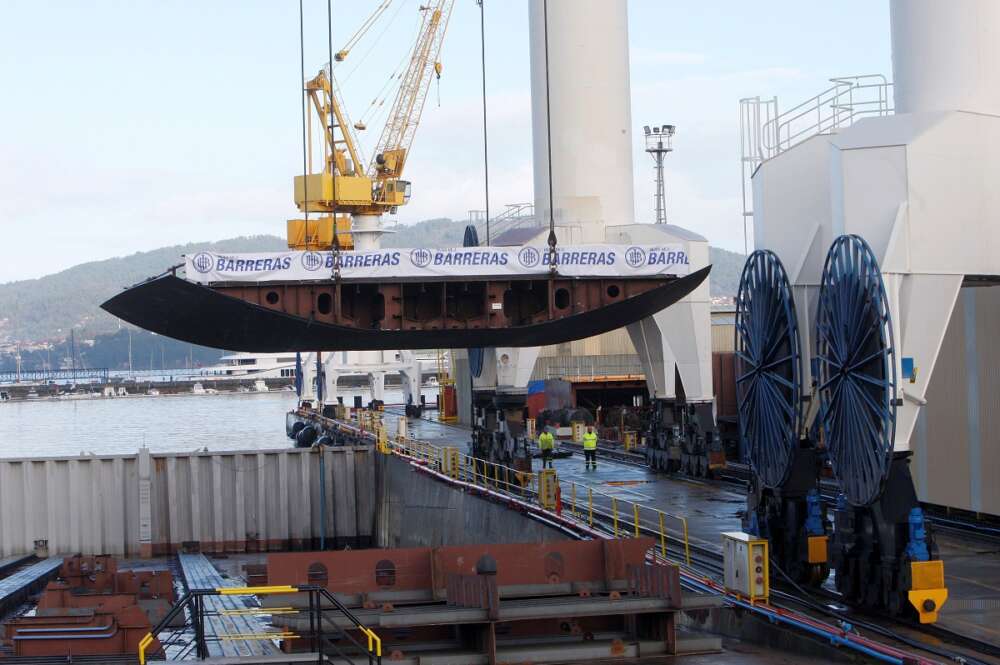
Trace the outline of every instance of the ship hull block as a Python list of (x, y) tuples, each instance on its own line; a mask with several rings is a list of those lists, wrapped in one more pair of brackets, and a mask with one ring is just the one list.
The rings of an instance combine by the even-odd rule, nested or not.
[[(615, 281), (616, 289), (611, 289), (611, 280), (543, 279), (526, 282), (494, 281), (411, 284), (341, 284), (337, 291), (332, 283), (249, 285), (198, 285), (168, 273), (131, 287), (101, 305), (109, 313), (146, 330), (191, 343), (234, 351), (261, 352), (368, 350), (509, 346), (536, 346), (556, 344), (597, 335), (643, 319), (677, 302), (708, 278), (709, 266), (683, 277)], [(375, 315), (372, 308), (351, 301), (352, 296), (365, 290), (377, 292), (381, 307)], [(470, 310), (461, 304), (462, 295), (480, 289), (482, 306)], [(532, 301), (535, 312), (510, 299), (535, 289), (542, 295)], [(560, 308), (559, 289), (567, 289), (569, 304)], [(437, 297), (427, 298), (428, 290), (440, 289), (440, 306), (435, 304)], [(325, 293), (330, 293), (327, 308), (315, 305)]]

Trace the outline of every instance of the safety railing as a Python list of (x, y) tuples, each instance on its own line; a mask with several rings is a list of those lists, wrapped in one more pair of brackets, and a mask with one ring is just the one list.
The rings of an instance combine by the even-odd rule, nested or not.
[(881, 75), (862, 75), (829, 79), (833, 85), (818, 94), (785, 111), (779, 112), (777, 98), (761, 100), (759, 97), (740, 99), (742, 131), (746, 141), (742, 155), (759, 162), (774, 156), (815, 135), (829, 133), (851, 125), (863, 116), (886, 116), (894, 111), (890, 97), (892, 85)]
[[(644, 534), (656, 537), (661, 556), (691, 564), (691, 550), (687, 519), (683, 516), (621, 497), (574, 481), (561, 480), (552, 469), (535, 472), (523, 471), (468, 455), (453, 447), (444, 447), (417, 440), (394, 441), (384, 434), (384, 429), (376, 435), (379, 452), (404, 456), (457, 481), (534, 503), (541, 508), (586, 526), (591, 529), (602, 529), (614, 537), (637, 537)], [(675, 557), (668, 545), (676, 542), (684, 551)]]
[(761, 163), (818, 134), (828, 134), (851, 125), (862, 117), (890, 115), (894, 111), (891, 96), (893, 84), (881, 75), (861, 75), (829, 79), (832, 85), (818, 94), (784, 111), (779, 111), (778, 99), (754, 97), (739, 100), (744, 217), (752, 216), (752, 196), (750, 178)]
[(386, 436), (383, 430), (377, 434), (378, 450), (386, 454), (399, 454), (417, 461), (455, 480), (485, 489), (507, 493), (520, 497), (533, 499), (541, 505), (544, 498), (543, 479), (552, 477), (543, 472), (522, 471), (505, 465), (473, 457), (461, 452), (458, 448), (437, 445), (413, 439), (393, 440)]
[[(540, 226), (540, 222), (534, 212), (534, 203), (519, 203), (515, 204), (507, 204), (505, 210), (489, 220), (491, 238), (496, 238), (499, 234), (515, 228)], [(470, 210), (470, 222), (475, 225), (481, 245), (487, 242), (486, 231), (487, 224), (484, 218), (485, 211), (473, 211), (480, 214), (473, 218)]]
[(668, 541), (676, 541), (683, 549), (683, 556), (674, 559), (683, 559), (687, 564), (691, 565), (690, 540), (687, 521), (685, 517), (644, 504), (627, 500), (606, 492), (595, 490), (591, 486), (563, 480), (559, 484), (569, 490), (561, 490), (564, 512), (568, 511), (573, 518), (586, 524), (591, 528), (602, 526), (610, 527), (612, 537), (638, 537), (644, 534), (657, 536), (660, 553), (664, 558), (668, 558)]
[[(138, 658), (140, 665), (144, 665), (151, 655), (166, 653), (169, 647), (184, 645), (186, 650), (174, 655), (174, 659), (186, 658), (192, 648), (197, 659), (209, 658), (208, 642), (213, 641), (285, 640), (306, 639), (316, 651), (317, 663), (327, 663), (324, 649), (332, 650), (339, 657), (351, 663), (358, 654), (371, 665), (381, 665), (382, 647), (381, 640), (375, 632), (364, 625), (346, 606), (324, 587), (309, 585), (280, 585), (276, 586), (226, 587), (211, 589), (193, 589), (187, 592), (138, 644)], [(243, 616), (293, 614), (303, 612), (293, 607), (214, 610), (206, 606), (205, 599), (212, 596), (252, 596), (304, 593), (308, 595), (309, 628), (306, 633), (283, 630), (246, 633), (234, 632), (207, 636), (205, 628), (205, 618), (217, 616)], [(344, 617), (361, 639), (352, 634), (351, 627), (344, 631), (327, 614), (332, 612)], [(161, 641), (158, 637), (170, 628), (177, 617), (184, 615), (183, 627), (173, 629), (168, 637)], [(190, 630), (194, 631), (194, 640), (189, 642), (183, 633)], [(332, 624), (334, 631), (325, 630), (326, 624)], [(330, 631), (338, 639), (327, 639)], [(323, 607), (323, 601), (327, 602), (332, 607)], [(344, 645), (338, 644), (338, 640), (346, 641)]]

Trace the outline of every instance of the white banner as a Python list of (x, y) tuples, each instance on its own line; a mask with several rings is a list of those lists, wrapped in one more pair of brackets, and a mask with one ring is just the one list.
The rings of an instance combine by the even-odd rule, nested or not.
[[(420, 248), (395, 248), (361, 252), (345, 251), (340, 253), (341, 276), (346, 279), (376, 279), (381, 280), (435, 278), (521, 277), (531, 275), (546, 275), (549, 271), (549, 251), (547, 246), (519, 246), (515, 247), (479, 247), (442, 249)], [(333, 275), (334, 257), (332, 252), (287, 251), (274, 253), (232, 254), (205, 252), (185, 256), (186, 275), (188, 280), (200, 283), (232, 282), (311, 281), (330, 279)], [(585, 245), (556, 247), (558, 274), (567, 277), (640, 277), (662, 275), (687, 275), (690, 271), (689, 258), (682, 244), (663, 245)]]

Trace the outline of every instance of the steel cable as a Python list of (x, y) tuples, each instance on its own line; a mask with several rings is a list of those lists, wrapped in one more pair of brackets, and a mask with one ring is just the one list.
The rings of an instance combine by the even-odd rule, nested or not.
[(482, 91), (483, 123), (484, 174), (486, 233), (486, 245), (491, 246), (489, 202), (489, 183), (488, 150), (487, 109), (486, 84), (485, 37), (484, 0), (476, 0), (480, 10), (481, 56)]
[[(331, 101), (328, 120), (329, 124), (330, 138), (333, 154), (333, 161), (331, 165), (333, 204), (332, 218), (333, 228), (332, 232), (333, 238), (333, 276), (336, 282), (340, 282), (341, 272), (341, 261), (337, 214), (338, 205), (337, 190), (337, 163), (336, 158), (337, 154), (336, 145), (333, 135), (334, 118), (333, 113), (333, 101), (335, 93), (334, 87), (333, 66), (334, 60), (333, 56), (332, 13), (332, 0), (327, 0), (328, 55), (330, 71)], [(342, 132), (346, 134), (347, 129), (342, 127)], [(339, 302), (339, 297), (335, 297), (335, 302)]]
[(305, 83), (304, 46), (304, 17), (303, 0), (299, 0), (300, 54), (300, 79), (302, 136), (303, 187), (303, 209), (306, 222), (308, 222), (308, 188), (307, 139), (307, 105)]
[(543, 24), (545, 71), (546, 128), (547, 148), (547, 161), (549, 200), (549, 233), (548, 238), (550, 270), (550, 274), (554, 276), (557, 270), (556, 261), (556, 246), (557, 240), (555, 231), (554, 214), (553, 177), (552, 152), (551, 119), (549, 76), (548, 20), (547, 6), (549, 0), (543, 0)]

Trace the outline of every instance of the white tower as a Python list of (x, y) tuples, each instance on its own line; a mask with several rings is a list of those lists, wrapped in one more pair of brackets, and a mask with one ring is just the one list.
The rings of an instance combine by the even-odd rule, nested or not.
[(952, 2), (941, 2), (937, 0), (893, 0), (891, 4), (892, 58), (896, 114), (905, 114), (935, 111), (964, 111), (1000, 115), (1000, 12), (1000, 4), (991, 0), (956, 0)]
[[(558, 244), (604, 243), (623, 244), (682, 244), (694, 270), (708, 264), (708, 246), (704, 238), (670, 225), (635, 224), (634, 217), (633, 141), (630, 96), (627, 3), (623, 0), (532, 0), (529, 10), (535, 210), (544, 228), (525, 244), (546, 244), (551, 201)], [(629, 327), (630, 337), (645, 369), (651, 397), (675, 398), (675, 374), (680, 373), (689, 401), (712, 401), (709, 301), (708, 281), (685, 299), (653, 317)], [(539, 353), (536, 347), (486, 349), (482, 375), (473, 381), (474, 389), (513, 393), (525, 391)]]
[(547, 225), (550, 212), (549, 156), (551, 135), (551, 189), (555, 201), (554, 212), (555, 224), (571, 228), (570, 234), (557, 234), (560, 243), (604, 243), (604, 225), (631, 224), (634, 220), (634, 203), (627, 8), (625, 0), (534, 0), (530, 3), (529, 24), (531, 59), (532, 120), (535, 212)]

